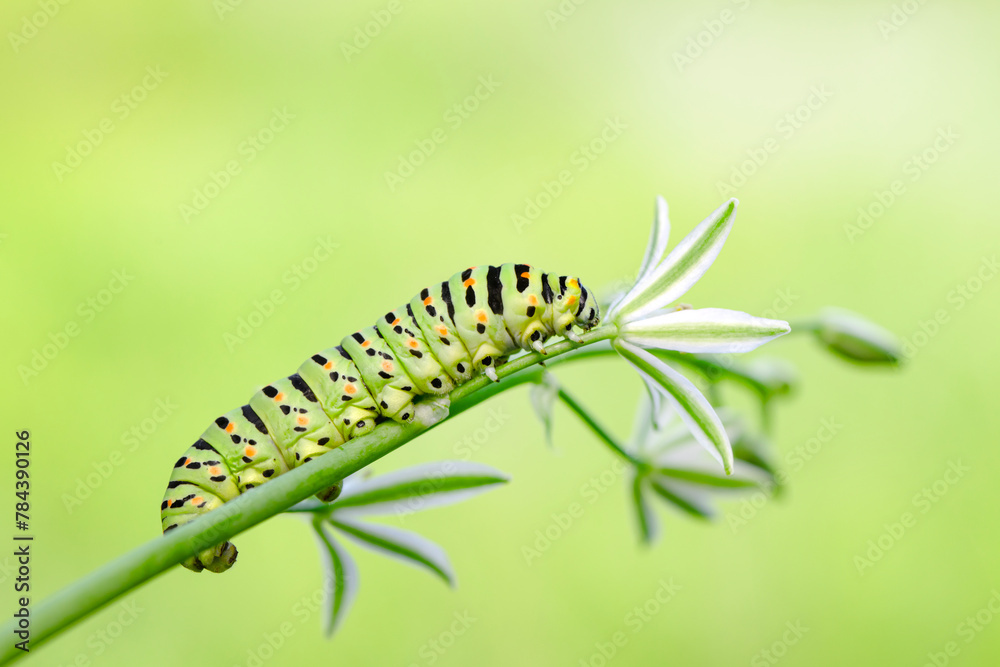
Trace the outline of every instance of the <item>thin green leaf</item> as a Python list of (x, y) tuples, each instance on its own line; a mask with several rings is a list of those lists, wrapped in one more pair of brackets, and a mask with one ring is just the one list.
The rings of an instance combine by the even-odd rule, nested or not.
[(321, 560), (324, 566), (324, 586), (325, 602), (323, 620), (324, 633), (329, 637), (333, 635), (345, 618), (356, 596), (359, 585), (359, 576), (355, 562), (348, 552), (334, 539), (325, 526), (317, 522), (313, 525), (320, 545)]
[(661, 196), (657, 196), (654, 221), (650, 232), (650, 236), (638, 274), (640, 278), (652, 270), (660, 263), (664, 256), (668, 245), (670, 232), (669, 209), (666, 200)]
[(659, 532), (658, 521), (652, 509), (646, 501), (644, 493), (643, 476), (635, 473), (633, 477), (631, 493), (637, 521), (637, 525), (642, 542), (649, 544), (655, 543)]
[(333, 505), (333, 511), (339, 515), (349, 511), (353, 515), (408, 513), (456, 503), (488, 490), (509, 480), (507, 476), (491, 467), (483, 464), (464, 461), (441, 461), (416, 466), (352, 483), (346, 487), (344, 493)]
[(651, 488), (666, 501), (690, 515), (701, 519), (710, 520), (714, 518), (714, 511), (708, 503), (706, 499), (697, 494), (682, 491), (669, 485), (663, 479), (650, 478)]
[(621, 340), (615, 340), (614, 348), (638, 370), (645, 379), (660, 388), (688, 426), (694, 436), (722, 465), (727, 474), (731, 474), (733, 467), (733, 457), (730, 443), (723, 424), (706, 398), (688, 379), (648, 352)]
[(396, 559), (413, 566), (427, 570), (438, 576), (451, 586), (455, 586), (455, 578), (453, 570), (445, 552), (440, 546), (416, 534), (387, 526), (353, 521), (340, 516), (330, 518), (330, 523), (360, 545), (386, 556)]
[(695, 470), (670, 467), (657, 467), (656, 472), (661, 475), (675, 479), (702, 485), (723, 488), (750, 488), (760, 486), (758, 482), (748, 478), (739, 478), (735, 476), (725, 477)]

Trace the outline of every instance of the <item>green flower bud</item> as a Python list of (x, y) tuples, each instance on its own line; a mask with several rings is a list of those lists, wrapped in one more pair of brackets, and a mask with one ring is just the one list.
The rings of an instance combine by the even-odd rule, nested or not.
[(902, 357), (901, 343), (894, 334), (853, 312), (838, 308), (828, 308), (821, 312), (814, 332), (821, 343), (836, 354), (849, 360), (864, 363), (898, 364)]

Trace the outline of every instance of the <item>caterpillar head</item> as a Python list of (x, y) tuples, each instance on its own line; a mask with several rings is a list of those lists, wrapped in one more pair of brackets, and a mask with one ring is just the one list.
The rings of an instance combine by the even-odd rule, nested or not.
[(589, 330), (599, 323), (599, 308), (594, 297), (580, 282), (578, 278), (562, 277), (559, 280), (559, 290), (553, 302), (553, 327), (556, 333), (564, 334), (575, 325), (585, 330)]

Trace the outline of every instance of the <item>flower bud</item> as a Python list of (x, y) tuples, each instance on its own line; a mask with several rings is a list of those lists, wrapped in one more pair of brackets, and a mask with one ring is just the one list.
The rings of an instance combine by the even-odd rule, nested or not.
[(894, 334), (853, 312), (838, 308), (828, 308), (820, 313), (818, 324), (814, 330), (817, 337), (826, 347), (843, 358), (862, 363), (898, 364), (902, 356), (901, 343)]

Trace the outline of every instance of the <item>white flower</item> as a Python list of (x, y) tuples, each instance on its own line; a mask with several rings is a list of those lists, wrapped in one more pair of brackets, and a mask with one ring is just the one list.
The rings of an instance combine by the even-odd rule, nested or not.
[(741, 312), (716, 308), (696, 309), (668, 309), (669, 305), (678, 300), (702, 277), (717, 257), (733, 225), (738, 201), (732, 198), (712, 213), (666, 255), (670, 228), (667, 203), (660, 196), (657, 200), (656, 215), (637, 281), (609, 310), (608, 319), (618, 327), (619, 333), (613, 344), (616, 350), (640, 372), (655, 400), (664, 399), (674, 408), (696, 439), (722, 464), (727, 475), (733, 472), (732, 450), (725, 429), (709, 402), (691, 382), (665, 362), (646, 350), (655, 349), (695, 353), (741, 353), (749, 351), (791, 330), (787, 322), (756, 317)]

